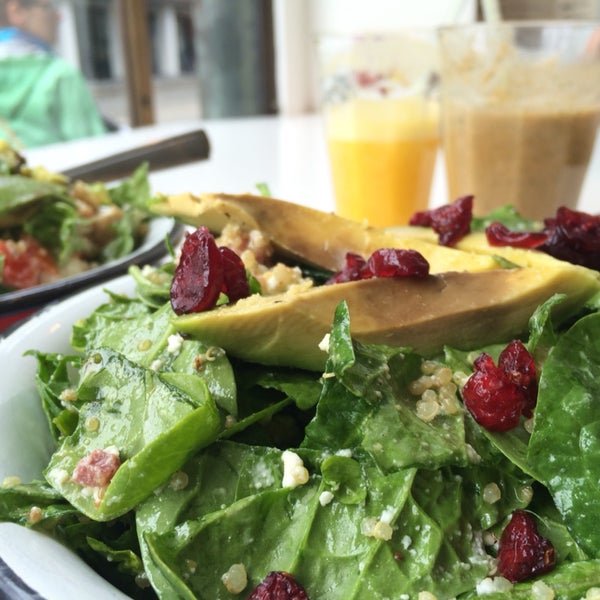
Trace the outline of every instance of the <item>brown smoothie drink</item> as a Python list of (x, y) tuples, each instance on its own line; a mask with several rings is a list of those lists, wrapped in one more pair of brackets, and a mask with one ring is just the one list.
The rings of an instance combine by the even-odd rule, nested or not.
[(474, 212), (483, 216), (499, 206), (512, 205), (525, 217), (539, 219), (552, 215), (561, 204), (575, 209), (594, 146), (600, 121), (600, 58), (585, 52), (584, 39), (594, 30), (589, 26), (585, 31), (562, 24), (530, 25), (506, 23), (496, 26), (486, 24), (443, 30), (441, 34), (442, 52), (442, 135), (450, 198), (473, 193), (475, 197)]

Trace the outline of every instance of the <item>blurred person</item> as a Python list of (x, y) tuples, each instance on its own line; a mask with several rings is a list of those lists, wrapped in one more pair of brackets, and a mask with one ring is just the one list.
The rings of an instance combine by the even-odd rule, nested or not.
[(55, 54), (52, 48), (56, 40), (59, 15), (53, 0), (0, 0), (0, 137), (19, 148), (25, 148), (104, 134), (107, 129), (85, 80), (79, 70)]

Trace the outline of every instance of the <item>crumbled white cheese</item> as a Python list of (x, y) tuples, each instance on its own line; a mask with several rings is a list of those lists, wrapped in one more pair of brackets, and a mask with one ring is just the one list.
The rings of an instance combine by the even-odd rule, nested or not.
[(336, 456), (338, 456), (350, 458), (352, 457), (352, 450), (350, 449), (340, 449), (335, 452)]
[(553, 600), (555, 596), (555, 592), (552, 588), (542, 581), (537, 581), (532, 584), (531, 591), (531, 600)]
[(59, 484), (65, 484), (70, 478), (70, 474), (66, 469), (58, 468), (53, 468), (49, 474), (49, 478), (55, 481)]
[(120, 452), (118, 448), (114, 445), (112, 445), (105, 448), (104, 449), (105, 452), (112, 454), (116, 456), (120, 456)]
[(476, 587), (477, 594), (480, 595), (490, 594), (498, 592), (507, 592), (511, 590), (513, 584), (503, 577), (499, 576), (495, 577), (487, 577), (478, 583)]
[(327, 490), (322, 492), (319, 496), (319, 501), (321, 505), (321, 506), (325, 506), (332, 502), (334, 498), (334, 496), (332, 492)]
[(326, 333), (320, 342), (319, 341), (318, 347), (321, 351), (325, 352), (329, 352), (330, 338), (330, 333)]
[(151, 370), (157, 372), (161, 369), (163, 365), (163, 361), (159, 359), (156, 359), (151, 363), (150, 368)]
[(171, 354), (178, 354), (181, 350), (182, 344), (184, 340), (180, 334), (171, 334), (168, 338), (167, 352)]
[(282, 460), (284, 464), (284, 471), (282, 483), (282, 487), (289, 487), (294, 488), (307, 482), (309, 478), (309, 474), (301, 458), (295, 453), (286, 449), (282, 454)]
[(380, 521), (384, 523), (391, 523), (394, 517), (395, 511), (393, 507), (392, 506), (388, 506), (382, 513), (380, 517)]

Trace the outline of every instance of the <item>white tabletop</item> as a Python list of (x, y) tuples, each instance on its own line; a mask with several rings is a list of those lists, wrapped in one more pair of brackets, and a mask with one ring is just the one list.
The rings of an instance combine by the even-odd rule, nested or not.
[[(167, 194), (185, 192), (224, 192), (233, 193), (256, 192), (257, 183), (267, 183), (272, 196), (328, 211), (334, 210), (333, 192), (321, 118), (315, 115), (271, 116), (199, 121), (184, 121), (126, 130), (96, 138), (43, 147), (25, 152), (30, 165), (40, 164), (54, 170), (61, 170), (148, 142), (201, 127), (208, 135), (211, 148), (210, 159), (150, 174), (153, 191)], [(580, 199), (579, 209), (600, 214), (600, 140), (596, 147)], [(431, 206), (438, 206), (448, 202), (443, 163), (440, 155), (437, 165), (432, 188)]]

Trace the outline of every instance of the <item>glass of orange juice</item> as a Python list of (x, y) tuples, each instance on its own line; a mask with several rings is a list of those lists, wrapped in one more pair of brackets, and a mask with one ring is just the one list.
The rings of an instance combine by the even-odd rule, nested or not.
[(435, 31), (415, 29), (390, 34), (351, 36), (341, 35), (321, 36), (319, 47), (324, 121), (335, 195), (336, 211), (340, 215), (375, 226), (389, 226), (406, 224), (414, 212), (426, 209), (429, 205), (431, 185), (439, 146), (439, 123), (437, 89), (438, 54)]

